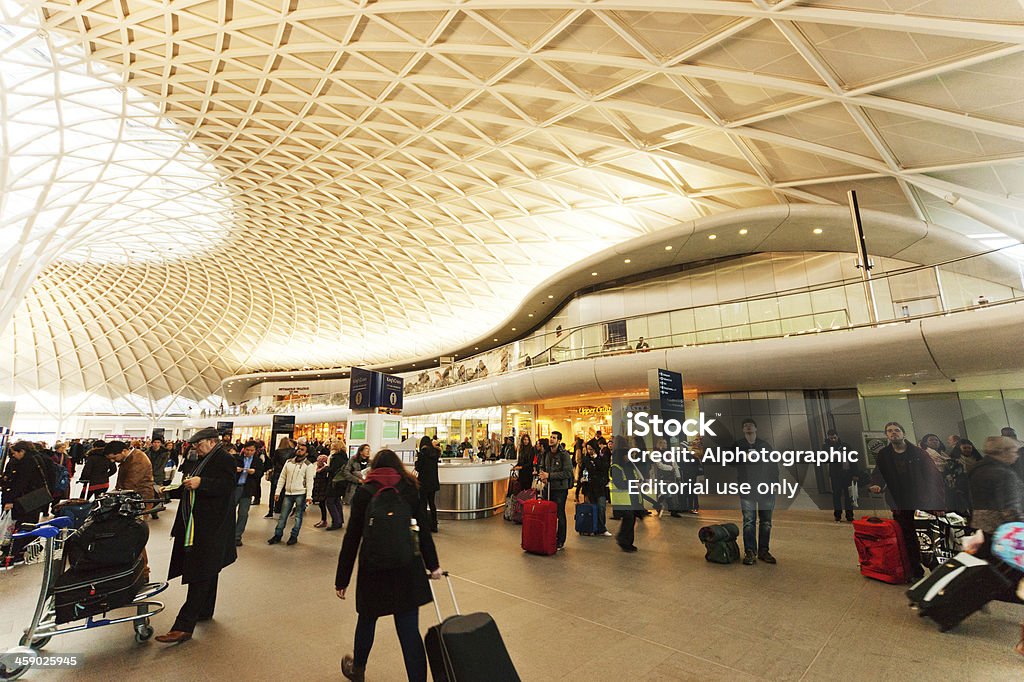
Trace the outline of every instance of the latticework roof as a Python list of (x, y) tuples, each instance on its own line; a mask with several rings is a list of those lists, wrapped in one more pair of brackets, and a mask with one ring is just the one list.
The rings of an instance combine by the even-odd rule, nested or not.
[[(227, 374), (264, 369), (375, 363), (435, 353), (482, 334), (506, 316), (538, 281), (601, 249), (688, 219), (741, 208), (782, 203), (844, 203), (847, 189), (857, 189), (863, 207), (933, 221), (969, 234), (1018, 238), (1024, 231), (1024, 8), (1015, 0), (778, 0), (545, 1), (325, 0), (266, 1), (56, 0), (26, 5), (0, 0), (11, 35), (0, 33), (4, 134), (27, 112), (44, 133), (76, 141), (61, 111), (91, 111), (107, 128), (106, 156), (92, 154), (75, 167), (83, 184), (61, 170), (80, 145), (50, 146), (42, 156), (30, 145), (5, 147), (7, 193), (34, 167), (37, 202), (17, 215), (5, 202), (0, 225), (10, 244), (49, 243), (6, 255), (0, 325), (0, 377), (9, 376), (9, 392), (55, 389), (201, 397), (211, 394)], [(7, 63), (25, 62), (25, 50), (38, 49), (35, 113), (8, 79)], [(942, 197), (960, 196), (996, 218), (986, 226), (962, 216)], [(79, 84), (78, 97), (58, 86), (67, 78)], [(26, 228), (26, 215), (45, 216)]]

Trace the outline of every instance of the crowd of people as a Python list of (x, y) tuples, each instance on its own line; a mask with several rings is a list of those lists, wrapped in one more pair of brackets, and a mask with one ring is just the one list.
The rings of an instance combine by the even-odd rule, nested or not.
[[(356, 591), (357, 624), (353, 652), (342, 664), (346, 678), (362, 680), (379, 616), (394, 615), (410, 679), (425, 679), (426, 664), (418, 629), (417, 607), (430, 601), (425, 578), (441, 576), (433, 535), (438, 531), (436, 500), (442, 445), (429, 435), (420, 438), (414, 473), (406, 470), (399, 457), (387, 449), (375, 453), (362, 444), (350, 458), (345, 440), (282, 439), (272, 451), (261, 440), (234, 441), (206, 428), (187, 441), (68, 441), (47, 448), (44, 443), (14, 442), (0, 481), (3, 506), (20, 523), (33, 523), (80, 487), (81, 498), (95, 497), (112, 488), (135, 491), (148, 500), (177, 498), (169, 578), (181, 576), (189, 591), (172, 629), (157, 641), (180, 642), (191, 638), (197, 623), (214, 616), (219, 571), (237, 558), (252, 506), (260, 504), (264, 480), (270, 484), (266, 517), (278, 520), (268, 544), (281, 544), (290, 525), (286, 546), (298, 544), (306, 508), (318, 504), (321, 518), (313, 527), (327, 531), (345, 529), (336, 576), (336, 596), (346, 599), (355, 564), (379, 566), (361, 572)], [(852, 521), (857, 486), (884, 497), (901, 530), (917, 579), (925, 575), (915, 520), (917, 510), (939, 517), (954, 511), (985, 539), (974, 549), (985, 558), (995, 530), (1005, 522), (1024, 522), (1024, 446), (1011, 428), (986, 439), (980, 450), (964, 437), (927, 434), (916, 444), (907, 440), (903, 426), (894, 421), (885, 425), (886, 445), (877, 452), (871, 473), (854, 464), (832, 463), (829, 468), (835, 522)], [(513, 490), (537, 489), (557, 506), (557, 550), (566, 547), (568, 497), (597, 506), (597, 536), (609, 536), (607, 503), (613, 506), (611, 518), (621, 520), (615, 539), (623, 551), (636, 552), (635, 523), (646, 516), (696, 514), (700, 505), (696, 494), (647, 496), (630, 489), (629, 481), (698, 481), (705, 473), (699, 460), (704, 447), (698, 438), (686, 445), (696, 456), (683, 463), (635, 462), (624, 455), (630, 447), (644, 445), (617, 435), (608, 440), (599, 432), (587, 440), (578, 437), (568, 447), (559, 431), (552, 431), (547, 438), (507, 437), (489, 453), (511, 461)], [(754, 492), (740, 497), (744, 565), (778, 563), (770, 551), (775, 496)], [(377, 500), (393, 490), (391, 504), (417, 544), (413, 551), (427, 571), (413, 570), (406, 561), (389, 566), (397, 554), (369, 530), (380, 511)], [(779, 481), (780, 466), (761, 462), (741, 465), (736, 478), (751, 483)], [(743, 419), (741, 436), (731, 444), (734, 450), (773, 449), (758, 433), (755, 419)], [(825, 434), (825, 446), (838, 450), (848, 447), (833, 429)], [(669, 443), (663, 438), (652, 443), (656, 449), (667, 450)], [(1024, 626), (1016, 649), (1024, 655)], [(181, 484), (173, 484), (175, 469), (183, 474)], [(13, 544), (13, 556), (24, 550), (24, 543)]]

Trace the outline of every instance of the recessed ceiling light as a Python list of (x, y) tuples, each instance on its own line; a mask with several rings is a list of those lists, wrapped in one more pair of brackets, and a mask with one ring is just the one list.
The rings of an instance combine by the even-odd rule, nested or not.
[(511, 328), (512, 331), (516, 331), (516, 328), (514, 327)]
[(496, 342), (498, 341), (498, 338), (494, 338), (493, 341)]
[(713, 240), (717, 238), (717, 235), (715, 234), (709, 234), (708, 237), (709, 240)]
[(596, 272), (592, 272), (591, 274), (592, 276), (596, 276), (599, 274)]
[(548, 299), (552, 299), (555, 297), (552, 295), (548, 295), (547, 297)]
[(815, 228), (813, 231), (814, 234), (822, 234), (823, 232), (824, 231), (820, 228)]
[(631, 259), (628, 259), (628, 258), (624, 260), (624, 263), (627, 264), (631, 263)]
[(907, 388), (903, 388), (898, 390), (900, 391), (898, 392), (905, 393), (911, 392), (911, 389)]
[(531, 313), (529, 314), (528, 315), (529, 318), (531, 318), (535, 316)]
[(739, 230), (739, 234), (741, 235), (745, 235), (748, 233), (748, 229), (744, 228)]
[(416, 363), (412, 363), (412, 366), (415, 367), (416, 365)]
[(665, 247), (666, 252), (667, 251), (670, 251), (674, 248), (670, 245), (669, 245)]

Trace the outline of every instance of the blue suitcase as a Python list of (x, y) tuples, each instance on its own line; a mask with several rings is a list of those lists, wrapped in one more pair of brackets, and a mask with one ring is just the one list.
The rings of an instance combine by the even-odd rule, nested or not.
[(577, 504), (575, 510), (575, 526), (576, 532), (582, 534), (586, 533), (591, 534), (598, 534), (598, 509), (597, 504)]

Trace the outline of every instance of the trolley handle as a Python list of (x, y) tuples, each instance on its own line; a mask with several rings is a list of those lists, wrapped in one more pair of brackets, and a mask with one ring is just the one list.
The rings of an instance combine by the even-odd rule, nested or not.
[[(443, 571), (442, 574), (445, 578), (447, 582), (451, 597), (455, 615), (461, 615), (454, 591), (450, 575), (447, 571)], [(434, 604), (439, 623), (443, 622), (443, 618), (439, 606), (433, 586), (433, 581), (428, 578), (428, 584), (431, 591), (433, 604)]]

